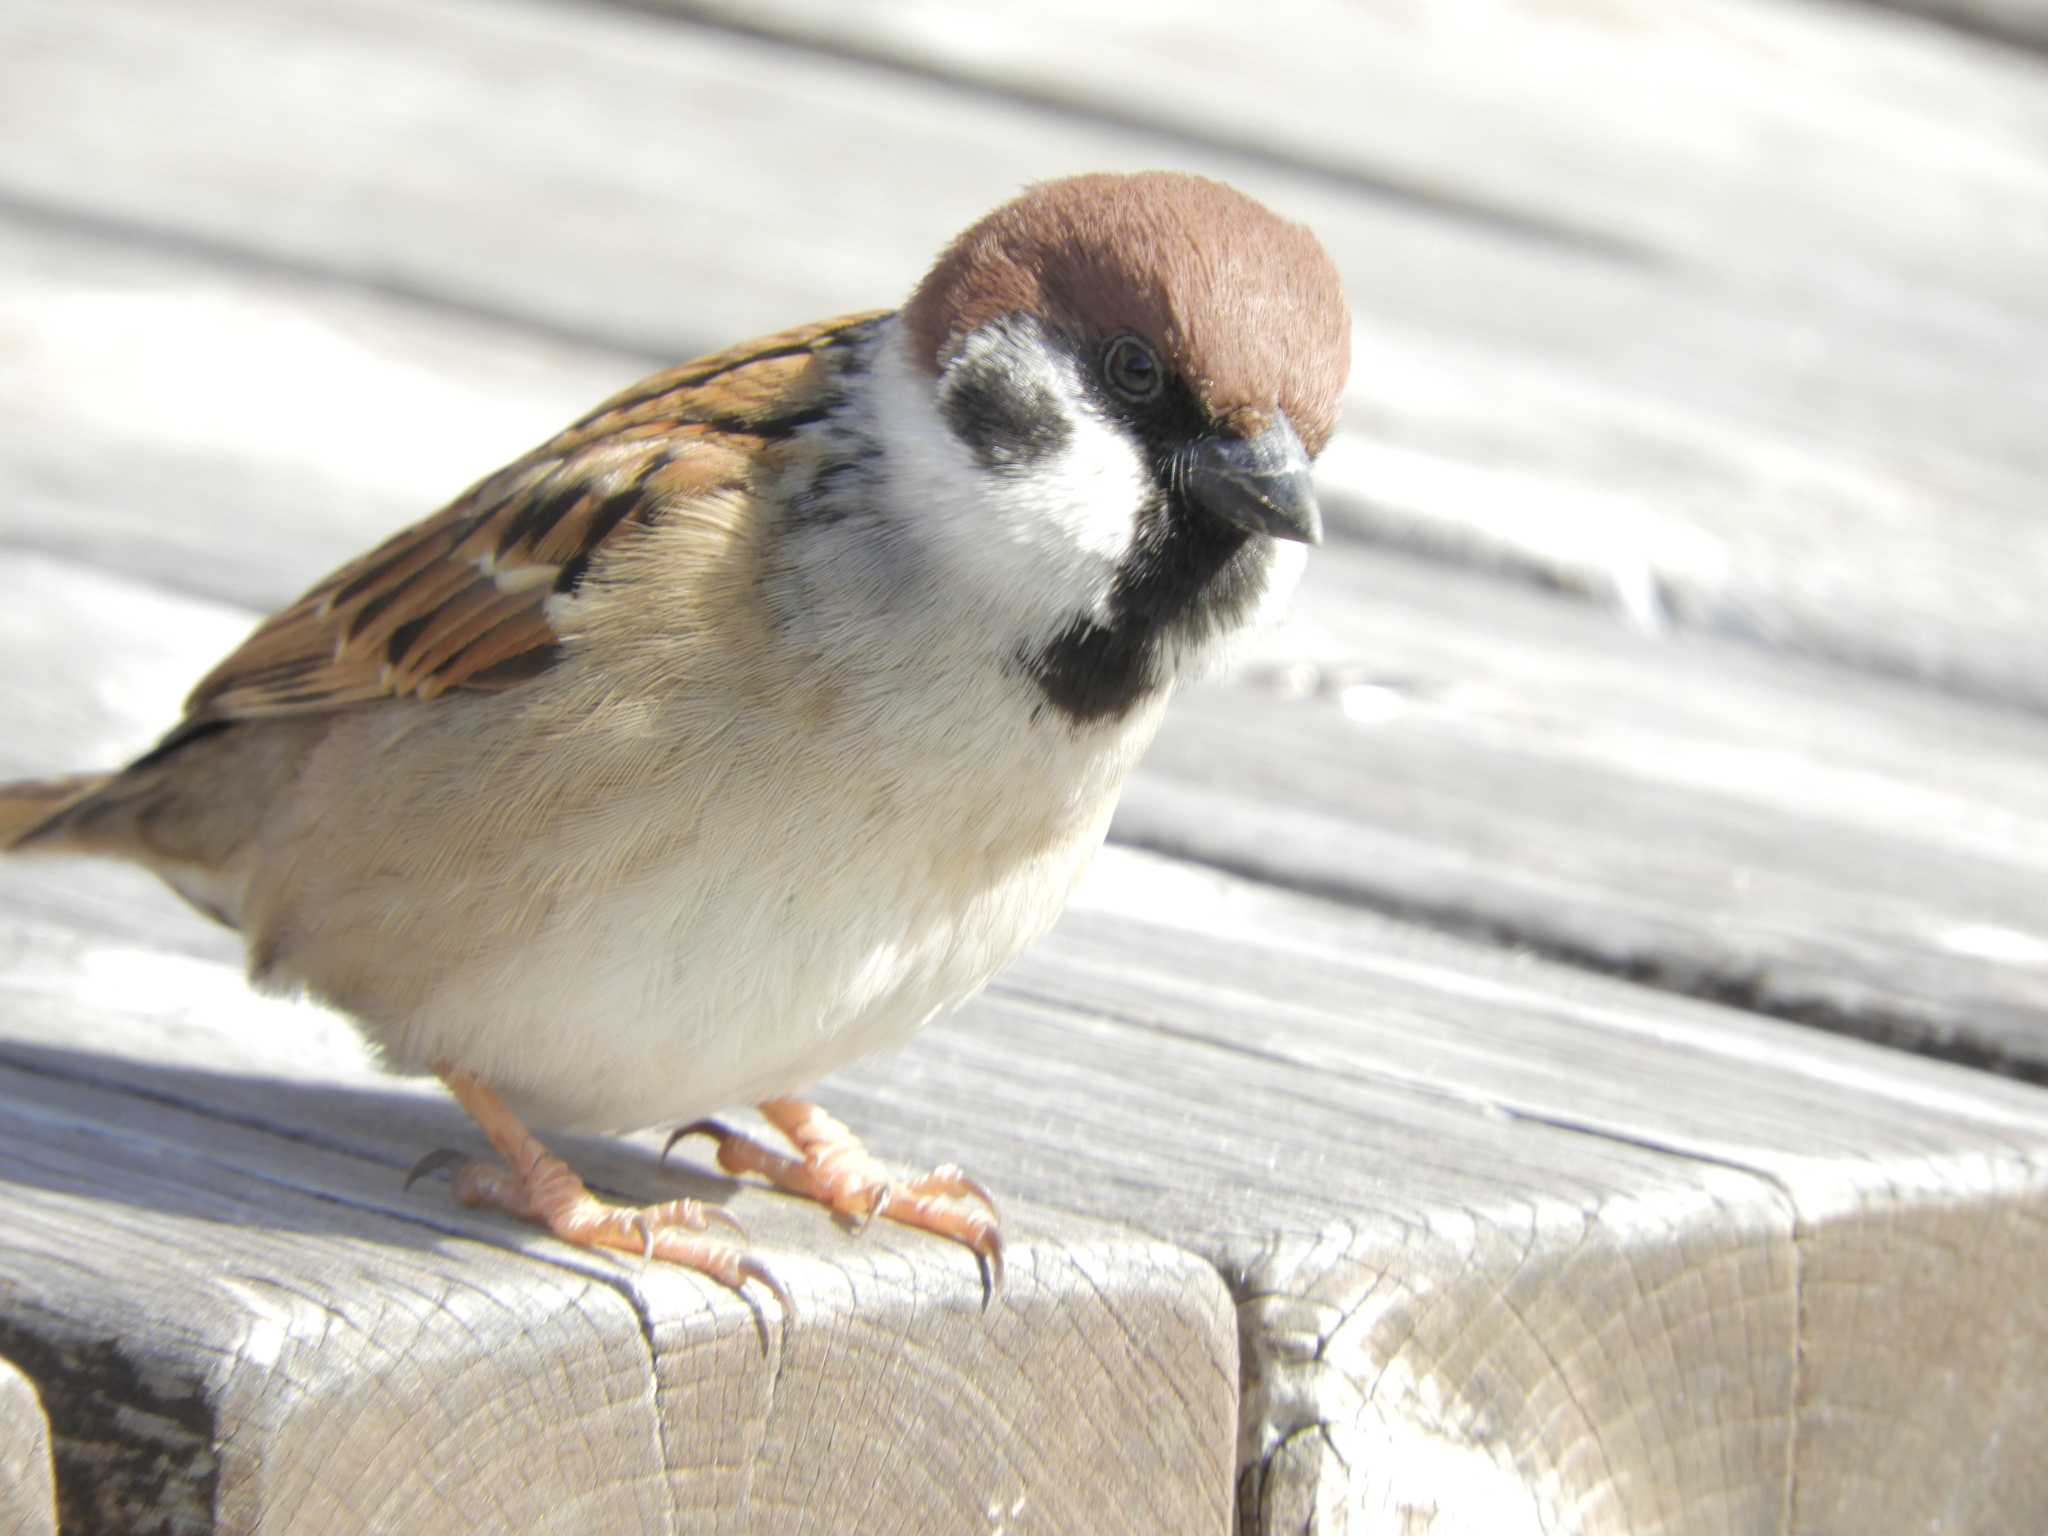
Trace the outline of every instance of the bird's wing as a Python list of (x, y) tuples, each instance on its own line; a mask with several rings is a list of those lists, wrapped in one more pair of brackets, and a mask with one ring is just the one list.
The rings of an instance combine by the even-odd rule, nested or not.
[(214, 720), (315, 713), (383, 697), (434, 698), (452, 689), (500, 691), (536, 675), (558, 658), (561, 638), (551, 620), (550, 599), (575, 592), (596, 554), (692, 503), (746, 489), (763, 456), (830, 407), (830, 351), (846, 345), (884, 313), (875, 311), (782, 332), (659, 373), (625, 390), (539, 448), (476, 485), (447, 507), (334, 572), (261, 626), (195, 687), (177, 737)]

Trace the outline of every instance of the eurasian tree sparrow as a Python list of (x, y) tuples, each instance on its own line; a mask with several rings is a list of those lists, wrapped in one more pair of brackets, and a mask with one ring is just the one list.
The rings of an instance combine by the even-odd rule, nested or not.
[(1309, 466), (1332, 433), (1348, 368), (1349, 320), (1337, 273), (1315, 238), (1227, 186), (1191, 175), (1089, 175), (1040, 185), (981, 220), (946, 249), (905, 306), (792, 329), (652, 376), (321, 583), (266, 623), (197, 686), (182, 724), (118, 773), (0, 787), (0, 847), (110, 854), (143, 863), (197, 907), (243, 933), (256, 986), (305, 992), (349, 1014), (396, 1068), (438, 1072), (504, 1160), (460, 1169), (457, 1196), (541, 1223), (562, 1239), (656, 1253), (735, 1286), (775, 1280), (688, 1201), (635, 1210), (600, 1201), (522, 1125), (630, 1128), (752, 1099), (797, 1150), (784, 1154), (705, 1122), (728, 1172), (753, 1171), (861, 1220), (880, 1214), (966, 1243), (1000, 1282), (1000, 1233), (986, 1192), (954, 1168), (894, 1183), (839, 1123), (789, 1093), (854, 1058), (891, 1047), (973, 991), (1051, 925), (1104, 834), (1121, 783), (1154, 731), (1171, 688), (1288, 593), (1320, 531)]

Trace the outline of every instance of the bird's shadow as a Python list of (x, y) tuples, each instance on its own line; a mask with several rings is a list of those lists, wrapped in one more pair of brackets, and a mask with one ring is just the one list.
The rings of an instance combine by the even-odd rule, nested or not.
[[(451, 1100), (411, 1082), (322, 1084), (26, 1041), (0, 1039), (0, 1183), (132, 1207), (139, 1211), (317, 1235), (364, 1235), (368, 1225), (387, 1243), (425, 1247), (456, 1233), (509, 1243), (525, 1230), (499, 1215), (461, 1211), (443, 1181), (423, 1179), (407, 1189), (405, 1174), (424, 1155), (443, 1147), (488, 1160), (490, 1147)], [(547, 1142), (601, 1193), (635, 1202), (691, 1197), (709, 1206), (729, 1206), (742, 1186), (687, 1159), (682, 1145), (664, 1162), (658, 1138), (550, 1136)]]

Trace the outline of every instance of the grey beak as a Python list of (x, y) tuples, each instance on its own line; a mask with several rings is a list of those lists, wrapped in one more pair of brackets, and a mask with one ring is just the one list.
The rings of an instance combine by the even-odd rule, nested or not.
[(1203, 439), (1186, 450), (1184, 485), (1193, 502), (1216, 517), (1254, 532), (1313, 545), (1322, 541), (1322, 525), (1311, 478), (1312, 464), (1287, 416), (1277, 412), (1273, 424), (1252, 438), (1217, 436)]

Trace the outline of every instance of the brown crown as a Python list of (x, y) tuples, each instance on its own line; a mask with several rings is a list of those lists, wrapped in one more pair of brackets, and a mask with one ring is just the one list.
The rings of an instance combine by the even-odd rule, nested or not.
[(1315, 236), (1226, 184), (1186, 173), (1090, 174), (1038, 184), (970, 227), (944, 251), (903, 310), (917, 358), (935, 374), (949, 346), (993, 319), (1021, 312), (1098, 338), (1129, 329), (1148, 339), (1180, 374), (1217, 425), (1248, 435), (1264, 426), (1276, 405), (1286, 413), (1309, 452), (1319, 453), (1336, 425), (1349, 366), (1350, 320), (1337, 271)]

